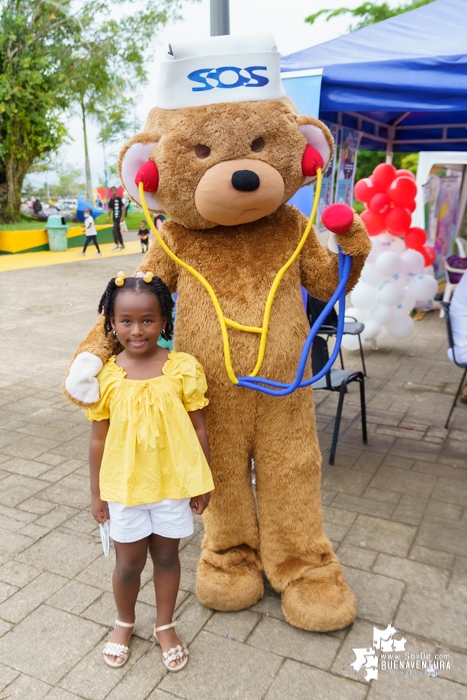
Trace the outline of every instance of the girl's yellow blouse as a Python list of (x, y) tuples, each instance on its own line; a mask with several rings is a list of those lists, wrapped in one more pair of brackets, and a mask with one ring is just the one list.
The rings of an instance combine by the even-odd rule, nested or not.
[(130, 506), (156, 502), (166, 498), (179, 499), (200, 495), (213, 490), (212, 476), (196, 433), (187, 412), (203, 408), (209, 402), (204, 396), (207, 386), (203, 369), (193, 356), (181, 352), (170, 352), (161, 376), (146, 380), (127, 379), (125, 370), (115, 364), (115, 355), (109, 359), (97, 376), (100, 388), (100, 400), (85, 413), (90, 421), (110, 420), (100, 472), (100, 499)]

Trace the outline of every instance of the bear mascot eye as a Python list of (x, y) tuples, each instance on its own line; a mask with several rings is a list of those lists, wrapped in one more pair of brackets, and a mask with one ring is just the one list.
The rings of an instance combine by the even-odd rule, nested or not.
[(211, 151), (209, 147), (201, 144), (198, 144), (195, 148), (195, 153), (198, 158), (203, 159), (204, 159), (210, 156)]
[(256, 139), (251, 143), (251, 150), (254, 152), (258, 152), (262, 151), (265, 145), (265, 140), (261, 137), (260, 137)]

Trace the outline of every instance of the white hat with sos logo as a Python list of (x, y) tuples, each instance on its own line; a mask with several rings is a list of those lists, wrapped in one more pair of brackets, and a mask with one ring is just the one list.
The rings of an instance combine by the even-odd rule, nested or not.
[(169, 51), (160, 65), (159, 81), (155, 103), (157, 107), (169, 110), (229, 102), (243, 102), (284, 98), (285, 94), (280, 77), (280, 55), (272, 35), (267, 33), (250, 36), (221, 36), (211, 37), (203, 41), (195, 41), (174, 43), (169, 46)]

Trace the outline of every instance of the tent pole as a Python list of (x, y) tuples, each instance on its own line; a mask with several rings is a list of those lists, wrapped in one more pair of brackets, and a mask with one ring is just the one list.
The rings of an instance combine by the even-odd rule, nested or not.
[(392, 164), (393, 158), (393, 144), (395, 136), (395, 126), (388, 126), (388, 139), (386, 143), (386, 163)]

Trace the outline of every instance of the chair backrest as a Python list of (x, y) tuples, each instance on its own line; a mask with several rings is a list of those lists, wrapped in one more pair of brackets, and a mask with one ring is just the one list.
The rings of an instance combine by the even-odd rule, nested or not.
[[(307, 315), (311, 326), (312, 326), (325, 307), (327, 302), (315, 298), (307, 294)], [(322, 326), (331, 326), (337, 328), (338, 317), (334, 307), (323, 321)]]
[[(311, 359), (313, 376), (319, 373), (325, 366), (329, 359), (329, 354), (326, 340), (318, 335), (313, 340)], [(332, 391), (332, 385), (330, 375), (331, 369), (326, 374), (326, 388)]]
[(445, 313), (446, 322), (449, 347), (452, 351), (454, 361), (457, 365), (455, 358), (454, 340), (453, 337), (451, 321), (450, 316), (450, 302), (442, 302), (440, 303)]
[(467, 240), (460, 237), (457, 237), (455, 240), (457, 246), (458, 252), (458, 256), (466, 258), (467, 256)]

